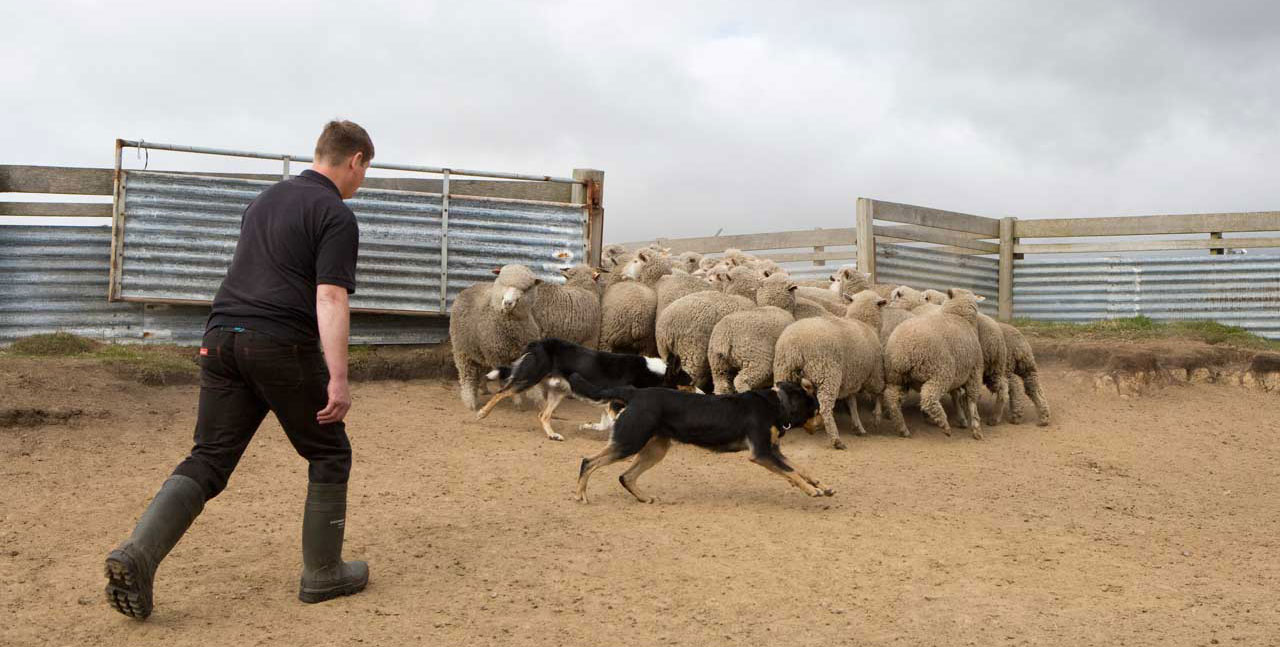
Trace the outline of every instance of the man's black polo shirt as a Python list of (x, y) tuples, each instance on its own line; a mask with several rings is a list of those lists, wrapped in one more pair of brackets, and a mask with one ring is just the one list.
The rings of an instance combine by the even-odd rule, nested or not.
[(219, 326), (241, 327), (262, 332), (292, 343), (309, 343), (318, 340), (316, 289), (318, 283), (345, 287), (349, 293), (355, 292), (355, 275), (359, 234), (355, 216), (342, 200), (337, 187), (324, 175), (308, 169), (296, 177), (271, 186), (253, 200), (243, 213), (240, 235), (231, 265), (214, 299), (207, 329)]

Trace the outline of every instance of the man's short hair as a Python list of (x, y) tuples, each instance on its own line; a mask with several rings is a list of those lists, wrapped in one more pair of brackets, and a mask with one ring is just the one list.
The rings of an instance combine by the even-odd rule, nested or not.
[(374, 147), (370, 137), (364, 128), (353, 122), (346, 120), (333, 120), (326, 124), (316, 144), (315, 159), (321, 163), (340, 164), (356, 153), (363, 153), (363, 161), (366, 165), (374, 158)]

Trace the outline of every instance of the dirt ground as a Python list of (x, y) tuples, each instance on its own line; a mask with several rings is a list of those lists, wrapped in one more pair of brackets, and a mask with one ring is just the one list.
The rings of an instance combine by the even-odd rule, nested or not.
[(325, 645), (329, 644), (550, 645), (827, 645), (1280, 645), (1280, 451), (1280, 396), (1211, 383), (1173, 386), (1135, 400), (1097, 391), (1059, 366), (1044, 371), (1055, 420), (1048, 428), (1006, 425), (986, 430), (984, 441), (943, 434), (911, 415), (914, 438), (901, 439), (884, 430), (833, 451), (822, 436), (787, 435), (784, 452), (838, 490), (834, 498), (810, 499), (744, 458), (679, 447), (641, 482), (660, 503), (638, 504), (616, 482), (622, 465), (602, 469), (591, 483), (591, 505), (571, 500), (578, 461), (602, 447), (604, 434), (575, 430), (596, 412), (579, 402), (562, 407), (565, 443), (545, 440), (532, 413), (503, 406), (487, 421), (476, 421), (459, 404), (454, 384), (435, 380), (358, 383), (348, 424), (355, 452), (346, 556), (370, 560), (372, 584), (360, 595), (310, 607), (295, 600), (306, 471), (273, 421), (262, 428), (226, 492), (212, 502), (158, 572), (156, 613), (144, 624), (114, 614), (103, 601), (102, 557), (128, 532), (158, 486), (188, 448), (195, 408), (195, 386), (144, 387), (73, 360), (0, 361), (0, 408), (33, 409), (0, 429), (0, 644)]

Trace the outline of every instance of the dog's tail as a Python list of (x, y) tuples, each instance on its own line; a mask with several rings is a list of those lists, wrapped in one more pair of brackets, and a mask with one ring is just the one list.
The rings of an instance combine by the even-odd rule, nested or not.
[(569, 376), (569, 383), (574, 393), (580, 396), (596, 402), (610, 402), (626, 404), (639, 391), (635, 387), (627, 386), (608, 388), (599, 387), (585, 379), (581, 375), (574, 373)]
[(524, 352), (509, 366), (500, 366), (493, 369), (485, 376), (489, 379), (500, 381), (500, 392), (513, 391), (517, 393), (521, 393), (537, 385), (551, 373), (553, 368), (551, 359), (541, 341), (534, 341), (526, 345)]

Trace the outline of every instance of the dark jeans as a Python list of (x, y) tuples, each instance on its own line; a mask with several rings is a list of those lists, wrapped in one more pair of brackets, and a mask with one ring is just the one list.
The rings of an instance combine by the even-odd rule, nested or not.
[(268, 412), (273, 411), (296, 451), (309, 461), (309, 478), (312, 483), (347, 483), (351, 464), (351, 450), (344, 423), (319, 424), (315, 415), (327, 405), (328, 371), (317, 343), (298, 345), (284, 343), (264, 334), (252, 331), (235, 332), (228, 328), (215, 328), (205, 333), (201, 358), (201, 385), (194, 447), (188, 457), (176, 467), (173, 473), (190, 477), (202, 486), (208, 500), (222, 491), (251, 439)]

